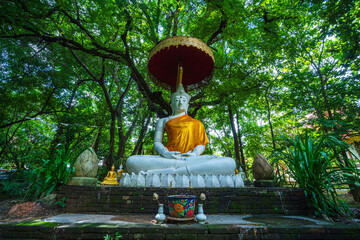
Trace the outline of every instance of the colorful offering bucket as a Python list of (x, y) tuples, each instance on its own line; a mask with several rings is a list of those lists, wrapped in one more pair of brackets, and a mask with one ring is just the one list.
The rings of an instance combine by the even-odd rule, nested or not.
[(169, 212), (171, 217), (180, 218), (191, 218), (194, 216), (195, 206), (195, 202), (196, 196), (190, 195), (170, 195), (168, 196)]

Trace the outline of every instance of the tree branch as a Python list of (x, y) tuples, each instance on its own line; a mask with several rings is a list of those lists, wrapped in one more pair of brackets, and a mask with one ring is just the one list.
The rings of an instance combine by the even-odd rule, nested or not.
[(211, 106), (216, 105), (222, 102), (223, 99), (222, 98), (218, 98), (218, 99), (212, 101), (206, 102), (198, 102), (192, 103), (191, 102), (190, 107), (198, 108), (197, 107), (207, 106)]
[(227, 25), (227, 20), (221, 20), (221, 21), (218, 28), (210, 37), (207, 42), (208, 47), (209, 46), (212, 45), (215, 41), (216, 37), (223, 32), (224, 29)]
[(227, 25), (227, 16), (226, 18), (225, 13), (222, 9), (222, 6), (220, 5), (215, 4), (218, 8), (222, 14), (222, 20), (221, 20), (218, 28), (210, 37), (207, 42), (208, 47), (209, 46), (213, 44), (216, 40), (217, 36), (222, 33), (224, 29)]
[(27, 117), (22, 118), (24, 119), (19, 120), (9, 123), (5, 124), (0, 126), (0, 129), (8, 127), (15, 124), (27, 121), (38, 116), (42, 114), (46, 114), (45, 110), (49, 103), (51, 98), (53, 95), (56, 89), (57, 88), (53, 88), (52, 91), (46, 100), (43, 107), (37, 113), (32, 115), (33, 116)]
[(121, 94), (116, 106), (115, 110), (116, 109), (117, 112), (119, 110), (121, 105), (122, 105), (123, 101), (124, 98), (129, 91), (133, 81), (133, 78), (130, 77), (130, 78), (126, 87), (126, 88), (122, 94)]
[[(8, 35), (4, 36), (0, 36), (0, 38), (11, 38), (15, 39), (20, 38), (38, 38), (46, 42), (52, 43), (56, 43), (62, 46), (66, 47), (75, 51), (78, 50), (91, 55), (100, 57), (105, 59), (109, 59), (113, 60), (117, 62), (125, 62), (130, 67), (131, 71), (131, 75), (134, 79), (140, 91), (146, 99), (149, 102), (157, 104), (163, 109), (170, 114), (171, 110), (170, 105), (162, 97), (160, 92), (151, 92), (149, 85), (147, 83), (136, 67), (133, 61), (130, 56), (130, 52), (129, 47), (127, 43), (127, 35), (131, 28), (131, 24), (132, 20), (130, 15), (128, 15), (128, 20), (126, 25), (126, 29), (125, 33), (121, 35), (121, 39), (123, 40), (125, 48), (125, 53), (119, 51), (106, 48), (97, 43), (94, 39), (90, 32), (86, 30), (84, 26), (77, 20), (68, 14), (64, 13), (69, 20), (74, 24), (80, 28), (92, 41), (93, 48), (81, 44), (73, 40), (67, 38), (63, 36), (54, 36), (41, 30), (36, 28), (36, 26), (27, 25), (21, 27), (30, 33), (22, 34)], [(163, 112), (157, 113), (160, 114), (164, 114)]]
[(74, 49), (68, 48), (69, 49), (71, 53), (79, 64), (83, 67), (86, 72), (91, 76), (93, 80), (98, 82), (99, 80), (95, 75), (83, 62), (77, 55), (73, 50)]

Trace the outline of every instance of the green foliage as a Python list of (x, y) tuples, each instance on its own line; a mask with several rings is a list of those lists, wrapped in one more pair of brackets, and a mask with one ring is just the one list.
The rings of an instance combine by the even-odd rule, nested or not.
[(353, 174), (353, 169), (346, 167), (339, 154), (339, 152), (347, 149), (347, 144), (338, 140), (334, 137), (320, 137), (313, 139), (308, 134), (295, 136), (294, 138), (283, 138), (283, 148), (278, 150), (273, 153), (273, 157), (275, 157), (275, 164), (281, 161), (285, 163), (286, 167), (284, 172), (294, 179), (299, 187), (303, 188), (305, 193), (310, 199), (316, 210), (316, 214), (331, 218), (339, 216), (349, 216), (349, 207), (338, 198), (337, 188), (342, 187), (350, 181), (349, 176)]
[(114, 238), (110, 235), (108, 234), (104, 236), (104, 240), (118, 240), (123, 238), (123, 237), (120, 233), (116, 232)]
[(40, 168), (35, 168), (30, 172), (29, 179), (31, 182), (29, 189), (29, 194), (35, 198), (41, 197), (45, 196), (49, 194), (54, 190), (55, 190), (61, 185), (67, 182), (74, 172), (73, 165), (76, 159), (74, 157), (72, 146), (66, 149), (65, 145), (60, 144), (56, 148), (57, 153), (54, 159), (50, 160), (43, 160), (43, 164)]
[(97, 179), (101, 181), (107, 176), (108, 170), (106, 166), (102, 165), (103, 166), (99, 166), (97, 173)]
[(13, 174), (9, 177), (9, 180), (2, 181), (3, 189), (1, 189), (9, 195), (17, 197), (21, 197), (25, 195), (26, 189), (28, 188), (29, 184), (26, 180), (29, 174), (29, 172), (27, 171), (20, 171)]
[(57, 202), (53, 205), (57, 205), (61, 207), (62, 208), (64, 208), (66, 205), (66, 201), (69, 199), (67, 197), (63, 197), (60, 201)]
[(29, 170), (25, 170), (18, 173), (9, 181), (4, 183), (4, 190), (9, 192), (10, 194), (23, 197), (25, 199), (30, 199), (34, 200), (49, 195), (52, 191), (57, 190), (60, 185), (65, 184), (72, 175), (74, 173), (74, 169), (73, 165), (76, 159), (74, 156), (76, 155), (71, 148), (72, 146), (66, 149), (65, 145), (59, 144), (56, 148), (56, 153), (55, 158), (46, 160), (42, 160), (42, 165), (38, 166), (40, 167), (32, 166)]
[[(19, 171), (28, 165), (32, 170), (46, 164), (39, 157), (50, 159), (56, 145), (61, 142), (67, 146), (74, 141), (77, 145), (90, 146), (97, 135), (94, 150), (105, 163), (118, 163), (132, 154), (156, 154), (153, 149), (153, 134), (156, 120), (166, 115), (166, 103), (169, 99), (170, 91), (161, 89), (147, 78), (147, 65), (148, 53), (155, 44), (165, 38), (177, 35), (193, 36), (202, 40), (210, 46), (215, 56), (214, 78), (205, 86), (188, 93), (192, 96), (189, 112), (205, 124), (210, 143), (205, 153), (236, 157), (234, 139), (226, 106), (230, 106), (238, 119), (236, 126), (245, 157), (250, 160), (258, 153), (268, 156), (277, 143), (276, 138), (283, 134), (294, 135), (303, 130), (305, 124), (317, 130), (317, 135), (332, 133), (339, 139), (349, 134), (359, 133), (360, 102), (359, 61), (360, 0), (315, 1), (311, 0), (275, 1), (218, 0), (214, 1), (180, 1), (176, 0), (158, 1), (143, 0), (135, 1), (113, 0), (91, 1), (87, 0), (69, 1), (25, 1), (7, 0), (0, 3), (0, 166), (9, 168), (15, 164)], [(143, 125), (149, 110), (153, 112), (149, 126)], [(124, 94), (129, 82), (129, 91)]]

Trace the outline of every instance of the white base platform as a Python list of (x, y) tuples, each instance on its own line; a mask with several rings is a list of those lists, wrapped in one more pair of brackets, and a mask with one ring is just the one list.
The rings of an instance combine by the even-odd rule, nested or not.
[(129, 174), (124, 172), (120, 181), (120, 186), (127, 187), (165, 187), (184, 188), (188, 187), (199, 188), (210, 187), (208, 188), (233, 187), (245, 187), (243, 180), (240, 174), (234, 175), (198, 175), (158, 174), (139, 173), (137, 174), (133, 173)]

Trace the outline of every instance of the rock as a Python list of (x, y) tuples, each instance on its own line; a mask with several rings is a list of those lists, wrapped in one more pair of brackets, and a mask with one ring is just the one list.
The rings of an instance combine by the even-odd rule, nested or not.
[(253, 177), (257, 180), (273, 180), (274, 178), (274, 173), (273, 169), (270, 164), (261, 154), (257, 154), (255, 158), (254, 159), (252, 167)]
[(80, 154), (80, 155), (76, 160), (74, 164), (75, 170), (74, 177), (88, 177), (95, 178), (97, 174), (98, 166), (98, 158), (96, 155), (95, 151), (90, 147)]

